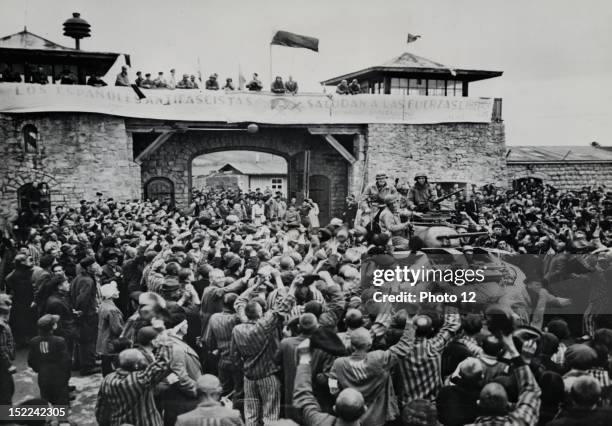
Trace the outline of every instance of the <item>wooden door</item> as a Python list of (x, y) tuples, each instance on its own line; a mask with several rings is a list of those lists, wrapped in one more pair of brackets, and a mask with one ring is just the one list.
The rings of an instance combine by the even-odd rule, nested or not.
[(326, 226), (329, 222), (331, 218), (331, 181), (327, 176), (321, 175), (312, 175), (309, 179), (309, 191), (310, 197), (319, 207), (319, 218), (321, 226)]
[(145, 199), (152, 201), (158, 200), (161, 203), (166, 203), (170, 206), (174, 206), (174, 198), (175, 196), (173, 183), (169, 179), (161, 177), (157, 177), (149, 180), (145, 187)]

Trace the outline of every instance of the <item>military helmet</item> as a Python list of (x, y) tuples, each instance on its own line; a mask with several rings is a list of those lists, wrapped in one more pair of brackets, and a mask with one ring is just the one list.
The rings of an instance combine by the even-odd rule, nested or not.
[(397, 195), (393, 194), (389, 194), (385, 196), (383, 200), (384, 204), (388, 206), (392, 205), (394, 202), (398, 200), (398, 199)]
[(421, 172), (415, 174), (414, 179), (416, 182), (418, 178), (422, 177), (426, 179), (427, 181), (427, 175), (426, 173), (421, 171)]

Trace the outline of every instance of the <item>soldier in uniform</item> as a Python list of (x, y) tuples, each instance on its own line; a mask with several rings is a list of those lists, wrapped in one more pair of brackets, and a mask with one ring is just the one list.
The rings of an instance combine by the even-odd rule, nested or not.
[(424, 173), (419, 173), (414, 177), (415, 183), (409, 193), (408, 199), (409, 207), (420, 211), (426, 211), (429, 207), (429, 202), (437, 197), (434, 190), (428, 182), (427, 177)]
[(371, 205), (375, 204), (382, 208), (384, 205), (384, 200), (387, 195), (397, 194), (397, 189), (393, 186), (388, 184), (387, 179), (387, 175), (384, 173), (380, 173), (376, 175), (376, 183), (369, 186), (366, 190), (363, 195), (363, 199), (367, 200)]
[(66, 342), (64, 338), (54, 335), (53, 332), (57, 329), (60, 318), (58, 315), (44, 314), (38, 321), (38, 325), (39, 335), (31, 340), (29, 345), (28, 364), (34, 371), (38, 373), (38, 383), (41, 397), (55, 405), (68, 405), (69, 401), (69, 387), (68, 383), (70, 378), (71, 364)]
[(410, 221), (402, 222), (400, 216), (400, 201), (397, 194), (390, 194), (385, 197), (384, 201), (386, 206), (380, 214), (379, 221), (379, 225), (382, 232), (389, 234), (393, 237), (397, 236), (402, 237), (407, 237), (408, 232), (407, 231), (410, 226)]

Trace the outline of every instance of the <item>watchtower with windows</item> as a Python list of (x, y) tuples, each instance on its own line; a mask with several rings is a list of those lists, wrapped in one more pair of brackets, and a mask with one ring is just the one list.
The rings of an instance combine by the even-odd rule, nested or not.
[(437, 62), (407, 52), (380, 65), (373, 66), (357, 71), (331, 78), (320, 83), (329, 87), (337, 85), (343, 80), (347, 80), (349, 84), (353, 79), (357, 79), (361, 87), (362, 93), (379, 94), (396, 94), (430, 96), (468, 96), (470, 82), (501, 76), (504, 72), (500, 71), (474, 70), (470, 69), (454, 69)]

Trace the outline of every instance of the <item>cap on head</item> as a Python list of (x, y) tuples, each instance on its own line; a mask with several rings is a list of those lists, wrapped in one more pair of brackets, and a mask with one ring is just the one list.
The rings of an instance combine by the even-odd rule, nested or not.
[(59, 315), (45, 314), (38, 319), (37, 324), (38, 328), (41, 330), (45, 331), (49, 331), (52, 329), (53, 325), (58, 323), (60, 318)]
[(305, 313), (300, 316), (299, 320), (299, 324), (302, 331), (306, 333), (311, 333), (318, 327), (318, 323), (317, 318), (314, 314), (310, 313)]
[(90, 256), (89, 256), (87, 257), (86, 257), (80, 261), (80, 266), (84, 268), (87, 268), (96, 263), (95, 258)]

